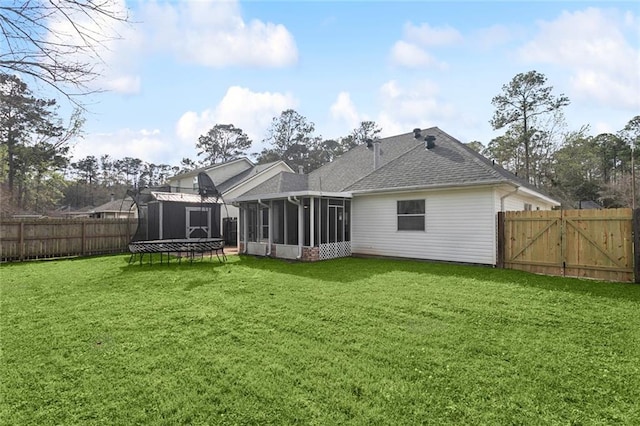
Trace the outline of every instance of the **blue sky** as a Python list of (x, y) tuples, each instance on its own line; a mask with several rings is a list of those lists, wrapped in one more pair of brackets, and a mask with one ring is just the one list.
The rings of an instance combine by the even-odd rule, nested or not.
[(107, 64), (94, 88), (106, 88), (110, 91), (91, 96), (84, 138), (73, 145), (73, 157), (108, 154), (117, 159), (128, 155), (152, 163), (177, 165), (184, 156), (197, 160), (195, 145), (198, 137), (214, 125), (231, 123), (245, 130), (254, 141), (251, 152), (259, 151), (271, 120), (284, 109), (293, 108), (316, 124), (316, 135), (329, 139), (346, 135), (363, 120), (374, 120), (383, 128), (382, 136), (409, 132), (416, 127), (437, 126), (463, 142), (478, 140), (485, 144), (503, 132), (492, 130), (489, 123), (494, 110), (490, 101), (517, 73), (536, 70), (546, 75), (556, 94), (565, 93), (573, 103), (565, 109), (568, 131), (590, 124), (592, 134), (618, 131), (634, 116), (640, 114), (640, 8), (635, 2), (437, 2), (425, 1), (403, 2), (284, 2), (262, 1), (239, 2), (185, 1), (121, 1), (118, 7), (128, 7), (132, 25), (115, 29), (122, 39), (109, 43), (102, 56)]

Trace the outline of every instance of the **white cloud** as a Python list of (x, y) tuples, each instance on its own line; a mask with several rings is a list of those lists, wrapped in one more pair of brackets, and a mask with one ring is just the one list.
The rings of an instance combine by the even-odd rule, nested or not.
[(135, 15), (131, 15), (127, 9), (125, 0), (115, 0), (109, 3), (109, 10), (118, 16), (129, 16), (131, 23), (109, 20), (98, 15), (93, 20), (83, 15), (72, 16), (73, 24), (66, 20), (51, 21), (47, 24), (51, 30), (49, 42), (83, 45), (83, 41), (74, 29), (73, 25), (81, 27), (95, 39), (101, 42), (92, 44), (93, 57), (82, 56), (80, 52), (65, 54), (66, 60), (93, 63), (99, 76), (88, 85), (90, 89), (108, 90), (123, 94), (139, 94), (143, 84), (138, 69), (143, 59), (151, 54), (168, 52), (184, 62), (216, 68), (234, 66), (279, 67), (295, 64), (298, 54), (294, 38), (283, 25), (258, 20), (244, 21), (238, 2), (209, 0), (173, 2), (163, 0), (142, 2)]
[(297, 61), (297, 49), (293, 36), (283, 25), (257, 20), (244, 22), (238, 3), (234, 1), (186, 1), (177, 3), (156, 1), (143, 4), (143, 17), (150, 33), (150, 40), (154, 49), (160, 51), (169, 51), (183, 61), (216, 68), (230, 66), (246, 66), (279, 67), (291, 65)]
[(331, 105), (330, 110), (331, 117), (335, 120), (342, 121), (352, 128), (356, 128), (363, 119), (358, 113), (354, 104), (351, 99), (349, 92), (340, 92), (335, 102)]
[(184, 113), (179, 119), (176, 126), (176, 134), (182, 141), (189, 142), (194, 146), (199, 136), (205, 133), (216, 124), (231, 124), (242, 129), (254, 142), (251, 151), (259, 151), (262, 147), (260, 143), (273, 119), (286, 109), (293, 108), (297, 105), (297, 101), (289, 94), (266, 92), (253, 92), (247, 88), (232, 86), (227, 91), (225, 95), (215, 108), (203, 110), (199, 113), (191, 111)]
[[(87, 83), (88, 88), (99, 90), (111, 90), (119, 93), (130, 94), (139, 93), (141, 85), (140, 77), (135, 73), (136, 63), (135, 59), (142, 46), (142, 39), (140, 34), (132, 25), (122, 21), (111, 19), (99, 14), (87, 15), (67, 8), (68, 19), (58, 15), (52, 15), (47, 25), (50, 30), (47, 41), (62, 46), (81, 46), (80, 50), (62, 48), (64, 52), (62, 60), (68, 62), (88, 63), (98, 75), (92, 80)], [(127, 17), (127, 8), (124, 0), (117, 0), (109, 3), (104, 9), (112, 16), (121, 17)], [(80, 35), (77, 28), (83, 33)]]
[[(409, 132), (416, 127), (439, 126), (445, 128), (457, 126), (463, 120), (466, 125), (469, 120), (460, 116), (453, 105), (440, 98), (438, 85), (428, 80), (415, 81), (405, 85), (395, 80), (390, 80), (380, 86), (378, 92), (377, 113), (372, 115), (373, 119), (382, 129), (381, 136), (389, 136)], [(343, 134), (357, 126), (361, 120), (370, 119), (359, 111), (347, 92), (342, 92), (331, 106), (330, 111), (332, 118), (343, 126), (333, 125), (336, 134)], [(344, 126), (345, 121), (350, 127)]]
[(425, 68), (431, 66), (442, 69), (446, 69), (446, 64), (438, 61), (423, 48), (414, 44), (402, 40), (395, 43), (391, 51), (391, 59), (394, 64), (410, 68)]
[(396, 42), (391, 49), (390, 57), (393, 64), (404, 67), (413, 68), (425, 68), (432, 67), (444, 70), (448, 68), (447, 64), (438, 60), (425, 49), (429, 47), (436, 47), (457, 44), (463, 40), (461, 34), (456, 30), (448, 26), (440, 27), (432, 27), (426, 23), (416, 26), (410, 22), (404, 25), (404, 35), (403, 39)]
[[(630, 26), (639, 19), (628, 11), (624, 14), (596, 8), (588, 8), (582, 11), (572, 12), (564, 12), (554, 21), (542, 21), (538, 23), (539, 32), (533, 40), (522, 47), (518, 52), (525, 62), (554, 64), (568, 69), (571, 73), (570, 81), (572, 90), (571, 97), (613, 107), (634, 109), (640, 107), (640, 50), (632, 45), (630, 38), (638, 36), (638, 31)], [(627, 38), (627, 27), (631, 35)]]
[(452, 121), (456, 115), (455, 108), (450, 104), (442, 100), (439, 95), (439, 87), (434, 83), (427, 80), (413, 82), (408, 86), (402, 86), (396, 81), (390, 81), (380, 87), (380, 112), (377, 121), (383, 130), (384, 135), (390, 135), (409, 132), (416, 127), (426, 127), (435, 125), (443, 126), (445, 122)]
[(141, 88), (141, 80), (140, 76), (128, 75), (123, 75), (106, 80), (104, 83), (106, 89), (112, 91), (123, 94), (135, 94), (140, 92)]
[(194, 145), (176, 143), (173, 139), (164, 134), (158, 129), (145, 129), (135, 130), (126, 128), (107, 133), (94, 133), (86, 135), (84, 139), (72, 146), (72, 154), (74, 161), (91, 155), (97, 158), (103, 155), (108, 155), (116, 160), (126, 157), (138, 158), (146, 162), (160, 164), (178, 165), (182, 157), (193, 157)]
[(416, 26), (409, 22), (404, 26), (404, 35), (407, 40), (414, 42), (422, 46), (444, 46), (456, 44), (462, 42), (463, 38), (459, 32), (450, 26), (436, 27), (432, 27), (426, 23)]

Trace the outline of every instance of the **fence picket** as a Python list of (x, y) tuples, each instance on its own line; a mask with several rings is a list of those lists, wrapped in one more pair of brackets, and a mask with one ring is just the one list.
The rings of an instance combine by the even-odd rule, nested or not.
[[(633, 217), (631, 209), (609, 209), (605, 210), (576, 210), (521, 212), (505, 212), (504, 217), (503, 231), (501, 237), (505, 240), (499, 243), (504, 249), (504, 268), (518, 269), (542, 274), (575, 276), (617, 281), (634, 281), (639, 273), (635, 273), (638, 254), (634, 254), (634, 234)], [(544, 226), (540, 226), (545, 220), (550, 222)]]
[(128, 250), (128, 244), (137, 227), (137, 220), (131, 219), (59, 219), (46, 218), (42, 219), (0, 219), (0, 261), (4, 262), (43, 258), (68, 257), (125, 252)]

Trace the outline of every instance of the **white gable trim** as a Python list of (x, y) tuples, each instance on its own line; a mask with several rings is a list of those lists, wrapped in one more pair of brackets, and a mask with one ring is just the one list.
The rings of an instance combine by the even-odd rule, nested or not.
[(180, 179), (197, 176), (201, 172), (207, 173), (214, 169), (218, 169), (240, 162), (246, 162), (250, 167), (254, 167), (255, 164), (245, 157), (233, 160), (223, 163), (215, 164), (205, 167), (196, 169), (188, 172), (178, 174), (167, 178), (169, 182), (173, 180)]
[(280, 161), (276, 162), (269, 167), (255, 174), (249, 178), (227, 189), (223, 194), (227, 194), (245, 185), (250, 185), (252, 181), (260, 178), (266, 173), (277, 167), (284, 165), (288, 171), (293, 172), (293, 171), (284, 161), (280, 160)]

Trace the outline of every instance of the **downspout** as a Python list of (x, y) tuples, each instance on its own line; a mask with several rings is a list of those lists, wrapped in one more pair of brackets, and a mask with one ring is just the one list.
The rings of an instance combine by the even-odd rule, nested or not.
[[(260, 198), (257, 201), (258, 205), (264, 208), (268, 208), (268, 224), (269, 228), (268, 245), (267, 249), (266, 256), (271, 256), (272, 234), (272, 223), (271, 225), (272, 219), (272, 210), (269, 205), (262, 202)], [(262, 217), (261, 214), (260, 217)]]
[(509, 197), (516, 194), (518, 191), (519, 187), (515, 187), (517, 188), (515, 190), (504, 195), (500, 198), (500, 211), (504, 211), (504, 200)]
[(298, 206), (298, 255), (296, 256), (296, 260), (300, 260), (302, 256), (303, 239), (304, 229), (304, 222), (303, 224), (304, 216), (302, 206), (302, 202), (294, 196), (288, 196), (288, 200), (289, 202)]

